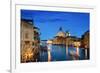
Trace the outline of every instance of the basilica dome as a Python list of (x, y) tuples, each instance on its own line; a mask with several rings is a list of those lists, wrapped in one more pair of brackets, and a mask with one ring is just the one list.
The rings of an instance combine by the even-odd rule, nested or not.
[(59, 30), (59, 31), (56, 36), (65, 37), (66, 36), (64, 32), (63, 33), (61, 26)]
[(59, 32), (58, 32), (56, 36), (58, 36), (65, 37), (65, 33), (61, 31)]

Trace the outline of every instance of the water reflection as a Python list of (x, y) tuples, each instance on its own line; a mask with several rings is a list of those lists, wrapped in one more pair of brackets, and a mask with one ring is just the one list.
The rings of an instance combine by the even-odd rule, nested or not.
[[(67, 60), (65, 61), (70, 60), (84, 60), (85, 58), (85, 52), (84, 48), (79, 48), (79, 55), (76, 54), (76, 50), (77, 51), (75, 47), (70, 46), (69, 48), (68, 46), (68, 55), (66, 52), (66, 45), (47, 45), (49, 46), (42, 47), (41, 52), (40, 50), (40, 55), (39, 60), (40, 62), (51, 61), (63, 61)], [(45, 50), (43, 50), (44, 47)]]

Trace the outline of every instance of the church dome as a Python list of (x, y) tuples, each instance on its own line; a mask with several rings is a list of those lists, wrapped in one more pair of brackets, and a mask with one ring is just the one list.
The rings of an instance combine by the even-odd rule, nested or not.
[(57, 33), (57, 36), (65, 37), (65, 33), (60, 31), (60, 32)]
[(65, 37), (66, 36), (64, 32), (63, 33), (61, 26), (59, 30), (59, 31), (56, 36)]

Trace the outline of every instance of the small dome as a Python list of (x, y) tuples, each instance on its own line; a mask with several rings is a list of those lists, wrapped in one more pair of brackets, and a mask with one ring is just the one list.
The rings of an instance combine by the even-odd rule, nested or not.
[(66, 36), (70, 36), (70, 32), (66, 31)]

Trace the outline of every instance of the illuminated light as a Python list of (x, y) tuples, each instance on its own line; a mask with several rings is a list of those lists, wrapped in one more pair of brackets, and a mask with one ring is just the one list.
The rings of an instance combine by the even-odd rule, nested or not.
[(22, 50), (22, 58), (23, 62), (31, 61), (33, 56), (33, 53), (31, 48), (26, 48)]
[(51, 60), (51, 54), (49, 49), (48, 51), (48, 62), (52, 61)]
[(80, 42), (74, 42), (74, 46), (76, 47), (76, 55), (79, 56), (79, 50)]
[(48, 62), (52, 61), (51, 60), (51, 56), (50, 49), (51, 51), (52, 41), (50, 40), (47, 41), (48, 47)]

